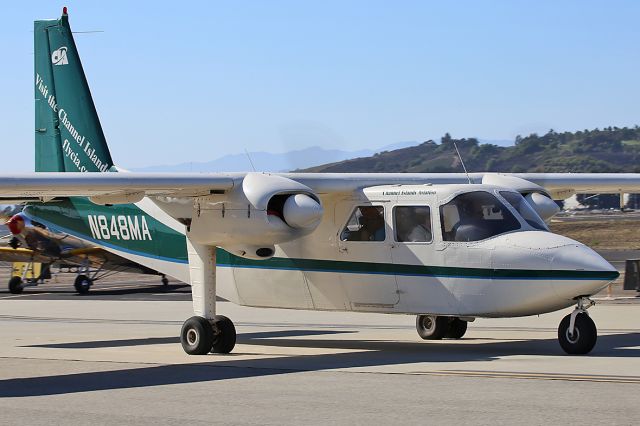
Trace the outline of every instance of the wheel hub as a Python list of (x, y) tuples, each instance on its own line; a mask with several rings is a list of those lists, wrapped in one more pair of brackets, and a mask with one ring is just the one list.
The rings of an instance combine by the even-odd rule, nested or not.
[(423, 328), (430, 331), (432, 330), (434, 326), (434, 322), (432, 317), (428, 316), (425, 316), (423, 320)]
[(567, 339), (570, 343), (574, 344), (578, 342), (580, 337), (580, 333), (578, 328), (574, 327), (573, 334), (568, 328), (566, 331), (566, 337)]
[(198, 342), (198, 334), (196, 330), (194, 329), (189, 329), (186, 334), (186, 339), (189, 345), (195, 346)]

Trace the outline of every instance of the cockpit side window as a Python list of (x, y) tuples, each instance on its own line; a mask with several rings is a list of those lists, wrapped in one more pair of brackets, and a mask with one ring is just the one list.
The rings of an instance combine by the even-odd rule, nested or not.
[(548, 231), (548, 227), (532, 207), (519, 192), (501, 191), (500, 194), (516, 210), (529, 225), (535, 229), (546, 231)]
[(440, 207), (441, 224), (444, 241), (478, 241), (504, 233), (520, 229), (521, 225), (517, 219), (501, 201), (491, 193), (483, 191), (476, 191), (458, 195), (449, 202)]
[(395, 240), (399, 242), (432, 242), (431, 216), (429, 206), (398, 206), (394, 208), (394, 220)]
[(386, 237), (385, 231), (384, 210), (383, 206), (358, 206), (353, 212), (347, 224), (341, 233), (340, 238), (343, 241), (384, 241)]

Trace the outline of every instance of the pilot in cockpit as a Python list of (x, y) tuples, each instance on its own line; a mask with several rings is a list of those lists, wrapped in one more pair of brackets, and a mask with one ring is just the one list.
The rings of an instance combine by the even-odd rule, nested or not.
[(486, 238), (492, 234), (492, 230), (488, 229), (491, 223), (484, 219), (483, 205), (473, 198), (460, 197), (458, 207), (460, 218), (459, 222), (453, 228), (454, 241), (477, 241)]
[(372, 206), (365, 206), (360, 208), (361, 217), (359, 219), (361, 226), (362, 224), (361, 233), (361, 239), (365, 241), (385, 241), (385, 236), (383, 210), (380, 208)]

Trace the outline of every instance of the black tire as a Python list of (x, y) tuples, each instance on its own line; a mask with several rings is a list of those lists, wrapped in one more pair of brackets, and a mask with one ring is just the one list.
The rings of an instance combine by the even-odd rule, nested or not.
[(230, 353), (233, 349), (236, 343), (236, 331), (233, 322), (227, 317), (220, 315), (216, 315), (213, 319), (214, 329), (216, 329), (214, 340), (211, 351), (215, 353)]
[(443, 338), (448, 330), (449, 322), (449, 318), (447, 317), (431, 315), (418, 315), (416, 319), (416, 329), (421, 338), (425, 340), (438, 340)]
[(187, 354), (194, 355), (205, 355), (210, 352), (214, 341), (214, 331), (208, 320), (202, 317), (194, 316), (185, 321), (182, 327), (180, 338), (183, 349)]
[(75, 288), (78, 294), (87, 294), (90, 290), (91, 287), (93, 283), (91, 279), (90, 279), (85, 275), (78, 275), (75, 280), (74, 285)]
[(582, 355), (587, 354), (592, 350), (596, 343), (597, 339), (597, 329), (595, 324), (591, 318), (585, 313), (580, 313), (576, 316), (573, 335), (569, 335), (570, 315), (565, 316), (558, 327), (558, 340), (562, 348), (567, 354), (574, 355)]
[(23, 292), (22, 279), (22, 278), (17, 276), (13, 276), (9, 281), (8, 286), (10, 293), (15, 294), (19, 294)]
[(467, 330), (467, 325), (468, 325), (467, 321), (462, 320), (456, 317), (449, 322), (449, 326), (444, 338), (458, 339), (462, 338), (465, 334)]

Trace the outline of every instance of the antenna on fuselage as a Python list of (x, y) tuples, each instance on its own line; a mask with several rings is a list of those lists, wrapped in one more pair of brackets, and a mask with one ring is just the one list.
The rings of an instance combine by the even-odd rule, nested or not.
[(461, 155), (459, 151), (456, 143), (454, 141), (454, 147), (459, 158), (463, 169), (467, 177), (469, 184), (473, 183), (472, 182), (468, 173), (465, 165)]

